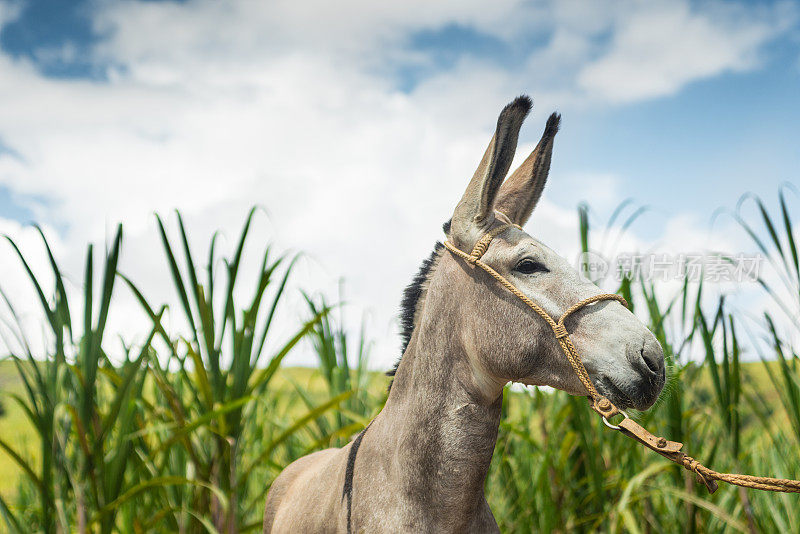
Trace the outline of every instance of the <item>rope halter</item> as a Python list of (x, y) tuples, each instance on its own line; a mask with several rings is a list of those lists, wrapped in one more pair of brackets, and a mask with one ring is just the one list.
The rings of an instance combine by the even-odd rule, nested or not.
[[(607, 426), (635, 440), (695, 474), (712, 494), (717, 488), (716, 479), (739, 486), (770, 491), (800, 493), (800, 481), (748, 475), (721, 473), (706, 467), (693, 458), (680, 451), (683, 445), (654, 435), (630, 418), (626, 413), (619, 409), (606, 397), (601, 395), (593, 384), (564, 323), (569, 316), (588, 305), (602, 300), (615, 300), (628, 307), (626, 300), (618, 294), (598, 294), (578, 302), (565, 311), (557, 321), (497, 271), (481, 260), (492, 241), (499, 234), (512, 227), (522, 230), (521, 226), (514, 224), (503, 224), (490, 230), (478, 240), (469, 254), (459, 249), (447, 240), (443, 244), (454, 255), (463, 259), (469, 264), (483, 270), (523, 302), (549, 324), (556, 339), (570, 364), (587, 391), (592, 409), (600, 415)], [(611, 424), (607, 419), (620, 413), (624, 419), (617, 425)]]
[(454, 254), (464, 259), (467, 263), (481, 268), (522, 301), (547, 322), (573, 369), (585, 388), (595, 407), (602, 405), (605, 409), (601, 411), (601, 415), (605, 418), (621, 413), (612, 405), (608, 399), (600, 394), (590, 380), (589, 375), (570, 338), (564, 322), (568, 317), (589, 304), (604, 300), (615, 300), (627, 307), (627, 303), (622, 296), (614, 294), (599, 294), (585, 299), (575, 304), (565, 311), (556, 322), (544, 309), (533, 301), (509, 281), (494, 269), (481, 260), (492, 240), (503, 231), (513, 227), (522, 230), (517, 224), (504, 224), (496, 227), (482, 236), (477, 242), (469, 254), (462, 251), (448, 241), (444, 241), (444, 246)]

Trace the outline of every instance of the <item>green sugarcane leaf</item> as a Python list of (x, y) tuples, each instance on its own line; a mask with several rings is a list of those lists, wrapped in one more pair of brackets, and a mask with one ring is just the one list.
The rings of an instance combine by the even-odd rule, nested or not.
[(236, 409), (244, 405), (253, 399), (253, 397), (248, 396), (227, 403), (187, 423), (183, 424), (180, 428), (176, 429), (172, 436), (159, 446), (158, 450), (161, 451), (165, 450), (170, 446), (195, 430), (213, 420), (219, 416)]
[(325, 308), (315, 315), (311, 320), (307, 321), (299, 331), (273, 357), (267, 367), (255, 376), (255, 378), (246, 391), (248, 395), (265, 387), (269, 382), (279, 367), (283, 359), (299, 341), (306, 337), (320, 320), (330, 312), (330, 308)]
[(4, 499), (0, 495), (0, 512), (5, 520), (10, 532), (15, 533), (24, 534), (26, 531), (22, 529), (20, 523), (11, 511)]
[(0, 437), (0, 449), (4, 450), (9, 457), (21, 468), (26, 475), (34, 484), (38, 488), (40, 492), (44, 492), (45, 488), (40, 478), (36, 474), (32, 467), (24, 460), (20, 454), (16, 451), (4, 440)]
[(250, 471), (263, 462), (263, 460), (271, 454), (275, 448), (297, 432), (301, 428), (310, 422), (316, 419), (329, 410), (337, 406), (352, 395), (352, 390), (342, 393), (311, 410), (301, 417), (295, 420), (291, 425), (276, 438), (266, 445), (260, 454), (244, 469), (243, 473), (239, 478), (239, 484), (243, 483), (245, 478)]

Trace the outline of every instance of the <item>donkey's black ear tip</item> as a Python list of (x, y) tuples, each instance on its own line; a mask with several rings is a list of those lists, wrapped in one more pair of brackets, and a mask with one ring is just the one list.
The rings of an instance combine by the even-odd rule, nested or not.
[(504, 108), (503, 112), (512, 111), (519, 113), (525, 116), (529, 113), (533, 105), (532, 99), (527, 95), (521, 95), (516, 98)]
[(529, 112), (533, 105), (533, 102), (530, 96), (524, 94), (517, 97), (512, 103), (512, 105), (521, 107)]
[(554, 136), (558, 131), (560, 126), (561, 116), (559, 113), (555, 112), (550, 115), (547, 121), (544, 134), (548, 137)]

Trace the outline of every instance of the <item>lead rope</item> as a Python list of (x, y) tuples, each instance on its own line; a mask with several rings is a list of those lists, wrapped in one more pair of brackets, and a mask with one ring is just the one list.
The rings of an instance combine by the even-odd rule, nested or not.
[[(682, 443), (671, 441), (654, 435), (630, 418), (624, 411), (620, 410), (606, 397), (601, 395), (593, 385), (564, 324), (567, 317), (589, 304), (604, 300), (615, 300), (627, 307), (628, 305), (624, 298), (615, 294), (599, 294), (583, 300), (573, 305), (556, 321), (542, 308), (529, 298), (503, 276), (481, 260), (492, 240), (502, 232), (511, 227), (522, 228), (515, 224), (505, 224), (495, 228), (480, 238), (468, 255), (448, 241), (444, 241), (444, 246), (455, 255), (465, 260), (468, 264), (479, 267), (521, 300), (548, 323), (571, 366), (588, 392), (591, 408), (600, 415), (607, 426), (635, 440), (668, 459), (695, 473), (711, 494), (718, 488), (716, 480), (743, 487), (778, 492), (800, 493), (800, 481), (796, 480), (717, 472), (701, 464), (693, 458), (681, 452)], [(608, 419), (616, 415), (621, 415), (625, 418), (617, 425), (611, 424)]]

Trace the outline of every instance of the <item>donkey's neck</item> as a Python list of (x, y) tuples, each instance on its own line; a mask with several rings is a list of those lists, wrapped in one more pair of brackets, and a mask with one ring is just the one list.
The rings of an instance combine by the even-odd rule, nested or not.
[(401, 469), (398, 476), (403, 496), (411, 500), (412, 509), (419, 511), (421, 524), (431, 528), (431, 519), (447, 526), (449, 531), (462, 524), (464, 528), (486, 509), (483, 489), (496, 441), (502, 404), (502, 385), (497, 386), (487, 397), (486, 385), (477, 379), (465, 349), (453, 333), (441, 335), (441, 328), (430, 333), (423, 328), (415, 332), (397, 370), (389, 398), (379, 418), (381, 423), (395, 438), (391, 441), (392, 453)]

